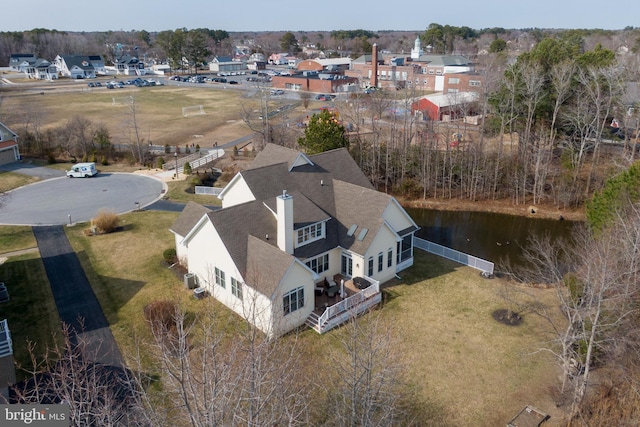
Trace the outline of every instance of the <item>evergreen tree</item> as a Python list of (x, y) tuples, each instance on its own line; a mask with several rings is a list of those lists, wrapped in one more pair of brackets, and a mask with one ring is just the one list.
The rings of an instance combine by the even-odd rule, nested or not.
[(334, 149), (344, 147), (348, 147), (349, 143), (345, 133), (345, 128), (340, 122), (335, 114), (327, 110), (323, 110), (320, 114), (314, 114), (310, 119), (309, 124), (305, 131), (305, 137), (298, 139), (298, 144), (305, 150), (307, 154), (315, 154)]

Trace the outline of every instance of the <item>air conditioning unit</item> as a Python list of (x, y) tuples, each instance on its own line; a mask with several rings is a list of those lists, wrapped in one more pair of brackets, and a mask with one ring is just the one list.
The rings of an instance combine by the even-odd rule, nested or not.
[(197, 286), (197, 278), (195, 274), (191, 273), (188, 273), (184, 275), (184, 284), (186, 289), (195, 289)]

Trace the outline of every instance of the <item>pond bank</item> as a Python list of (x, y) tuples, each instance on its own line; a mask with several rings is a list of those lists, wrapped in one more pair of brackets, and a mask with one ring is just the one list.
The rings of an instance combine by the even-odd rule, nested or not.
[(551, 219), (563, 219), (573, 221), (586, 221), (584, 208), (576, 209), (559, 209), (552, 205), (513, 205), (510, 201), (500, 200), (478, 201), (471, 201), (456, 199), (444, 200), (446, 199), (425, 199), (411, 200), (396, 196), (397, 200), (405, 207), (438, 210), (498, 213), (532, 218)]

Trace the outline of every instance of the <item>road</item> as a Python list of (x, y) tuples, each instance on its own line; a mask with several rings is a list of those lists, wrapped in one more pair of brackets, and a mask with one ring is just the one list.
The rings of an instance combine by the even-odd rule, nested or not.
[(108, 209), (120, 214), (150, 205), (161, 198), (166, 187), (162, 181), (148, 176), (124, 173), (100, 173), (92, 178), (73, 178), (59, 177), (28, 185), (6, 193), (0, 213), (0, 224), (23, 225), (58, 225), (79, 222), (87, 222), (102, 209)]

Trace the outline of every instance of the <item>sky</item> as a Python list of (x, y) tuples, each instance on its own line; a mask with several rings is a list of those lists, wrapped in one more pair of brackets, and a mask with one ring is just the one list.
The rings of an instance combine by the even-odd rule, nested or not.
[(234, 1), (224, 0), (145, 0), (106, 2), (85, 2), (74, 0), (4, 0), (9, 3), (0, 8), (2, 17), (0, 31), (22, 31), (37, 28), (55, 29), (61, 31), (118, 31), (145, 30), (151, 32), (167, 30), (205, 28), (229, 31), (321, 31), (362, 29), (374, 31), (387, 30), (423, 31), (432, 23), (477, 29), (500, 27), (511, 29), (533, 28), (592, 29), (597, 28), (614, 30), (639, 26), (640, 4), (639, 0), (620, 0), (613, 3), (593, 0), (539, 0), (535, 1), (467, 0), (432, 2), (421, 0), (388, 1), (362, 0), (331, 1), (249, 0)]

